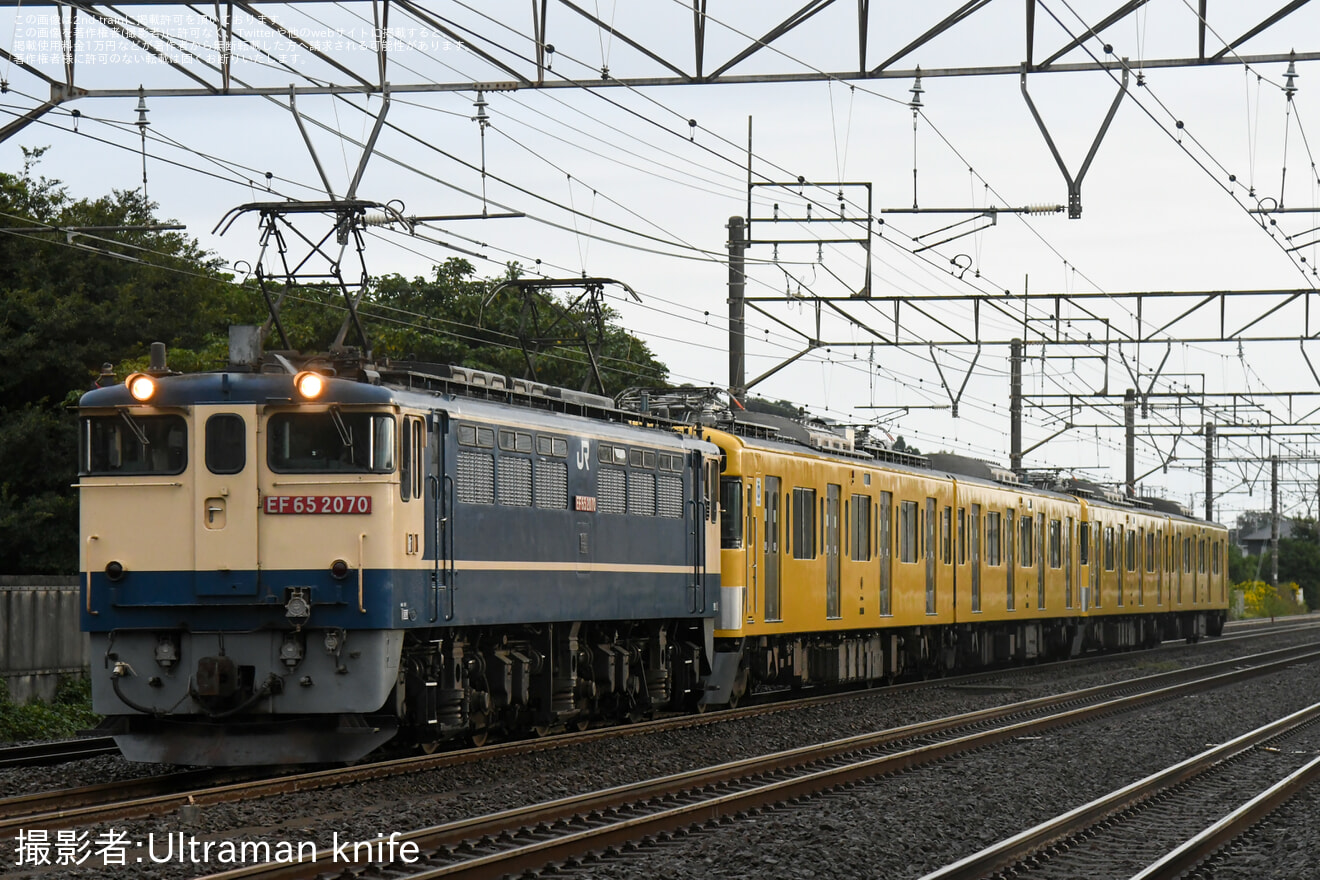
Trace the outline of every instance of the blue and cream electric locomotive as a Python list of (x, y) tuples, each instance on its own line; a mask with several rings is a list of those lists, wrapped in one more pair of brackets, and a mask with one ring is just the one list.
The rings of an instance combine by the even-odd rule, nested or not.
[(353, 761), (395, 737), (424, 746), (464, 736), (481, 743), (491, 731), (546, 731), (694, 703), (712, 643), (719, 596), (718, 448), (619, 411), (605, 398), (436, 365), (383, 367), (326, 359), (298, 363), (277, 355), (250, 366), (192, 375), (170, 374), (160, 347), (150, 370), (83, 396), (80, 407), (83, 625), (91, 636), (93, 705), (128, 758), (141, 761), (224, 765)]

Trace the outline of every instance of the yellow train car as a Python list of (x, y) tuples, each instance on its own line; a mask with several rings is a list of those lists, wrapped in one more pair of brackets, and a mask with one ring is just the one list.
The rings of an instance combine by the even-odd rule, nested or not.
[(1225, 615), (1227, 594), (1223, 562), (1224, 528), (1075, 487), (1039, 488), (986, 464), (950, 456), (914, 457), (853, 448), (848, 439), (824, 430), (804, 431), (806, 443), (789, 442), (754, 424), (726, 424), (701, 433), (721, 450), (721, 598), (715, 633), (716, 649), (702, 704), (736, 704), (750, 688), (880, 680), (1023, 660), (1153, 645), (1166, 638), (1217, 634)]

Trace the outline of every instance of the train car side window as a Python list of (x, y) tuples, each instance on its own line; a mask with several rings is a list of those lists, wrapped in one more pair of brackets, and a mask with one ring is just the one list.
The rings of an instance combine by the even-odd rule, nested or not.
[(910, 501), (901, 501), (899, 515), (899, 561), (903, 563), (916, 563), (918, 556), (918, 537), (919, 533), (918, 510), (918, 502)]
[(1155, 560), (1156, 554), (1155, 547), (1156, 535), (1154, 531), (1149, 531), (1146, 533), (1145, 562), (1145, 571), (1150, 572), (1155, 572)]
[(813, 559), (816, 555), (816, 531), (815, 527), (816, 509), (816, 491), (812, 489), (795, 487), (792, 491), (791, 517), (792, 527), (792, 550), (794, 559)]
[(635, 467), (644, 467), (644, 454), (642, 450), (638, 449), (634, 449), (630, 451), (629, 462), (630, 466)]
[(944, 506), (941, 511), (940, 528), (940, 538), (941, 560), (942, 564), (951, 565), (953, 560), (952, 541), (952, 507)]
[(1127, 572), (1135, 572), (1137, 567), (1136, 550), (1136, 531), (1129, 528), (1126, 532), (1125, 563)]
[(854, 494), (851, 496), (850, 529), (850, 543), (851, 559), (855, 561), (869, 561), (871, 557), (871, 537), (872, 533), (871, 518), (872, 505), (871, 496)]
[(957, 508), (957, 565), (964, 565), (967, 560), (966, 511), (964, 507)]
[(183, 418), (177, 415), (133, 416), (91, 416), (82, 420), (80, 465), (82, 475), (96, 476), (138, 474), (175, 474), (183, 472), (187, 466), (187, 428)]
[(1106, 526), (1104, 530), (1104, 571), (1115, 571), (1115, 540), (1114, 527), (1110, 526)]
[(743, 517), (741, 512), (742, 494), (742, 483), (740, 478), (725, 477), (720, 480), (721, 498), (721, 549), (740, 549), (743, 545)]
[(1079, 565), (1088, 565), (1090, 561), (1090, 548), (1091, 526), (1090, 522), (1080, 522), (1078, 528), (1078, 557)]
[(236, 474), (244, 469), (246, 462), (246, 432), (244, 419), (236, 414), (216, 414), (208, 418), (205, 429), (205, 457), (208, 470), (215, 474)]
[(1024, 513), (1019, 522), (1020, 543), (1019, 550), (1019, 563), (1021, 567), (1028, 568), (1034, 566), (1034, 539), (1033, 532), (1034, 522), (1028, 513)]
[(1002, 514), (997, 511), (990, 511), (985, 514), (985, 528), (986, 532), (985, 547), (985, 556), (986, 564), (990, 566), (1001, 566), (1001, 522)]
[(1060, 520), (1050, 519), (1049, 524), (1049, 566), (1053, 569), (1062, 568), (1062, 524)]

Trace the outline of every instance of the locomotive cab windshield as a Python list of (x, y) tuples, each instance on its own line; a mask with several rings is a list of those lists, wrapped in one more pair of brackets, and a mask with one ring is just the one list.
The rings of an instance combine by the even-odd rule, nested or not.
[(280, 473), (392, 473), (395, 467), (395, 420), (393, 414), (374, 412), (345, 412), (336, 406), (320, 412), (284, 412), (271, 415), (268, 426), (268, 462), (272, 471)]
[(89, 416), (82, 419), (80, 473), (84, 476), (149, 475), (168, 475), (182, 473), (187, 465), (187, 429), (184, 417), (177, 415), (133, 415), (127, 410), (120, 410), (115, 414)]

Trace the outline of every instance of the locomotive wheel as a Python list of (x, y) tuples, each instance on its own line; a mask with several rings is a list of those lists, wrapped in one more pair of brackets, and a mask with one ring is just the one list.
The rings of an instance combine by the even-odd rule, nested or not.
[(470, 736), (473, 746), (480, 747), (486, 745), (490, 737), (489, 715), (485, 712), (478, 712), (472, 714), (472, 724)]
[(739, 670), (732, 688), (728, 705), (729, 709), (735, 709), (741, 700), (747, 693), (750, 677), (750, 670), (745, 666), (739, 668)]

